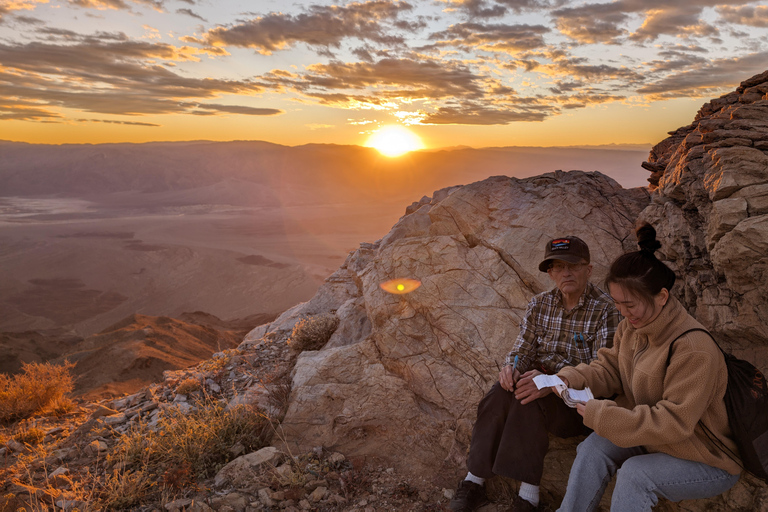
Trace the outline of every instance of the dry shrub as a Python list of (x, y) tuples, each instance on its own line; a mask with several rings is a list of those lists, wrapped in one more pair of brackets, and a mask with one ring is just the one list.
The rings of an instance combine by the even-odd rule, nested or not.
[(0, 422), (9, 422), (29, 418), (50, 404), (63, 399), (66, 394), (73, 390), (73, 379), (70, 370), (74, 367), (74, 363), (66, 362), (60, 366), (47, 363), (25, 363), (22, 367), (22, 373), (11, 376), (0, 374)]
[(201, 389), (201, 385), (199, 381), (193, 377), (189, 377), (184, 380), (178, 385), (176, 389), (176, 393), (186, 395), (198, 390)]
[(22, 430), (13, 436), (14, 440), (24, 444), (33, 445), (37, 445), (41, 443), (45, 437), (45, 431), (41, 429), (36, 427), (31, 428)]
[(120, 510), (131, 509), (143, 503), (146, 499), (157, 487), (155, 476), (142, 468), (135, 471), (115, 470), (107, 476), (103, 487), (98, 495), (99, 504), (106, 510)]
[(327, 314), (315, 315), (305, 319), (300, 320), (295, 326), (288, 341), (289, 345), (294, 351), (299, 352), (310, 350), (318, 350), (326, 344), (338, 326), (339, 320), (335, 314), (329, 313)]
[(198, 409), (185, 414), (177, 409), (168, 409), (159, 422), (156, 431), (140, 426), (120, 438), (113, 459), (122, 459), (130, 466), (142, 465), (159, 475), (173, 468), (187, 468), (192, 478), (210, 477), (233, 458), (231, 448), (239, 443), (249, 452), (268, 445), (271, 435), (271, 427), (266, 417), (255, 407), (239, 406), (228, 410), (225, 403), (208, 400), (198, 404)]

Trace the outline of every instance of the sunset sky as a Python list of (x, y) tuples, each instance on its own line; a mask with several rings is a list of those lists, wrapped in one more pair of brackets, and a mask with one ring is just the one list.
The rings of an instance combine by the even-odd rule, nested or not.
[(631, 0), (576, 2), (557, 0), (378, 0), (350, 2), (259, 0), (0, 0), (0, 139), (38, 143), (84, 143), (189, 140), (261, 140), (288, 145), (311, 143), (364, 144), (380, 126), (398, 124), (409, 127), (429, 147), (554, 145), (651, 144), (663, 139), (668, 131), (691, 122), (702, 103), (732, 90), (739, 82), (768, 69), (768, 3), (738, 0)]

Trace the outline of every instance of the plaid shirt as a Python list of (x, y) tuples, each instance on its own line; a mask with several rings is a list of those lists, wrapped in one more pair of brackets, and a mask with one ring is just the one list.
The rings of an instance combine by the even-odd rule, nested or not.
[(506, 357), (505, 366), (513, 364), (515, 355), (519, 356), (517, 369), (522, 373), (529, 370), (535, 369), (548, 373), (555, 373), (567, 365), (574, 366), (581, 363), (588, 363), (597, 356), (598, 349), (612, 345), (614, 334), (621, 318), (610, 296), (589, 282), (576, 307), (569, 311), (565, 310), (562, 303), (562, 294), (558, 288), (534, 296), (530, 301), (520, 327), (520, 331), (512, 351)]

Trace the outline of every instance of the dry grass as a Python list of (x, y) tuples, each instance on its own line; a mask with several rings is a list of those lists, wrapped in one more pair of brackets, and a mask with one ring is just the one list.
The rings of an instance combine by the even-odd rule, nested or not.
[(142, 469), (128, 471), (124, 469), (115, 469), (107, 476), (98, 498), (100, 504), (106, 510), (123, 510), (132, 508), (142, 504), (146, 497), (150, 495), (156, 490), (157, 486), (155, 475)]
[(199, 381), (194, 378), (190, 377), (180, 382), (176, 389), (176, 393), (179, 394), (187, 395), (193, 392), (201, 389), (201, 385)]
[(247, 451), (252, 451), (267, 445), (271, 435), (270, 423), (257, 408), (243, 406), (227, 409), (224, 403), (208, 400), (199, 404), (197, 410), (185, 414), (174, 408), (165, 412), (156, 431), (140, 426), (120, 439), (113, 460), (123, 459), (129, 467), (145, 466), (154, 473), (169, 476), (175, 468), (181, 468), (193, 478), (202, 478), (211, 476), (233, 458), (232, 448), (239, 444)]
[(45, 437), (45, 431), (35, 427), (27, 429), (23, 429), (13, 436), (13, 439), (23, 444), (33, 445), (37, 445), (41, 443)]
[(0, 374), (0, 422), (10, 422), (31, 417), (52, 404), (61, 403), (65, 400), (65, 395), (73, 390), (73, 379), (70, 370), (74, 367), (74, 363), (67, 362), (59, 366), (48, 363), (33, 363), (23, 364), (22, 373), (11, 376)]
[(310, 350), (318, 350), (326, 344), (338, 326), (339, 320), (335, 314), (329, 313), (328, 314), (316, 315), (299, 321), (295, 326), (288, 341), (292, 350), (299, 352)]

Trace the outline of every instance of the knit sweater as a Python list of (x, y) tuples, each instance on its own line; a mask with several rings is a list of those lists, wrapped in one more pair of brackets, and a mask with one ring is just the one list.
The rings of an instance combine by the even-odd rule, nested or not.
[(733, 441), (723, 398), (727, 384), (727, 369), (722, 354), (708, 334), (698, 331), (686, 334), (673, 343), (671, 362), (667, 368), (667, 359), (671, 342), (686, 330), (703, 327), (671, 296), (656, 319), (636, 330), (625, 318), (619, 325), (612, 347), (599, 349), (597, 360), (574, 367), (565, 367), (557, 374), (567, 380), (571, 388), (582, 389), (587, 385), (596, 397), (616, 397), (612, 399), (587, 401), (583, 422), (599, 435), (622, 447), (642, 446), (650, 452), (664, 453), (683, 459), (701, 462), (737, 475), (742, 468), (708, 438), (699, 420), (733, 453), (739, 453)]

